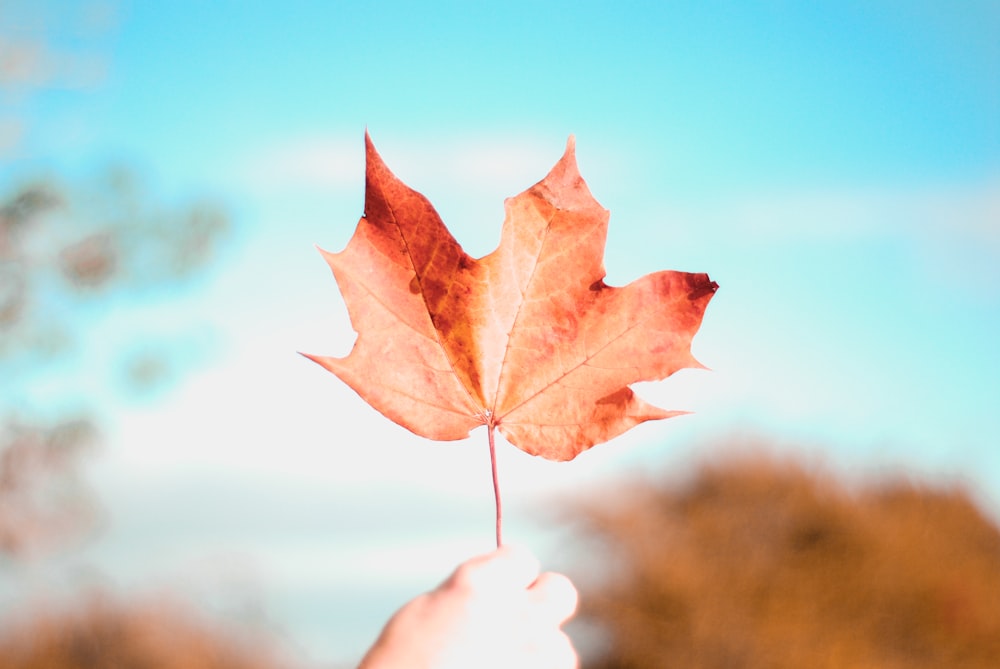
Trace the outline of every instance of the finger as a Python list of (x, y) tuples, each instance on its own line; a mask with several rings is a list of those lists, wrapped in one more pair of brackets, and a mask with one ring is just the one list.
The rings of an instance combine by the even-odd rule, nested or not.
[(529, 590), (529, 599), (534, 604), (538, 620), (550, 621), (558, 625), (571, 618), (576, 611), (578, 600), (578, 593), (571, 581), (564, 575), (552, 572), (547, 572), (540, 575)]
[(537, 580), (540, 570), (540, 564), (531, 552), (523, 546), (510, 544), (505, 545), (493, 552), (470, 559), (458, 567), (449, 580), (451, 583), (479, 591), (488, 590), (523, 590), (529, 588)]

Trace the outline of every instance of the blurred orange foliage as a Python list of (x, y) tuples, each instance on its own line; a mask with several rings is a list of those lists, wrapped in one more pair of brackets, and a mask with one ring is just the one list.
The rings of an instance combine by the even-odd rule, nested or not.
[(681, 667), (688, 669), (914, 668), (995, 669), (1000, 666), (1000, 531), (961, 487), (934, 488), (902, 480), (853, 487), (806, 466), (757, 456), (732, 459), (723, 465), (705, 466), (684, 483), (668, 485), (632, 481), (589, 505), (580, 517), (580, 529), (588, 547), (605, 555), (599, 571), (580, 579), (583, 622), (601, 631), (603, 641), (584, 665), (590, 669)]
[(264, 640), (235, 634), (217, 625), (211, 625), (185, 609), (163, 602), (117, 603), (106, 597), (94, 596), (76, 610), (31, 616), (4, 629), (0, 636), (0, 669), (278, 669), (289, 666)]

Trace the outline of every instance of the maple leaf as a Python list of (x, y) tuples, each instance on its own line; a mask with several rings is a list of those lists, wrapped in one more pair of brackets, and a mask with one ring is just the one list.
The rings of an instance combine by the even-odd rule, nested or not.
[(507, 201), (499, 248), (481, 259), (470, 258), (452, 236), (428, 200), (398, 179), (385, 165), (366, 132), (366, 189), (364, 214), (346, 248), (338, 254), (320, 250), (334, 273), (358, 336), (351, 353), (343, 358), (306, 355), (339, 377), (382, 414), (418, 435), (437, 440), (463, 439), (475, 426), (488, 426), (492, 454), (494, 428), (519, 449), (552, 460), (566, 460), (643, 422), (686, 413), (661, 409), (638, 399), (629, 386), (635, 382), (663, 379), (684, 367), (700, 367), (689, 348), (717, 285), (705, 273), (655, 272), (622, 287), (606, 286), (603, 257), (609, 213), (593, 197), (577, 169), (573, 136), (560, 160), (542, 181)]

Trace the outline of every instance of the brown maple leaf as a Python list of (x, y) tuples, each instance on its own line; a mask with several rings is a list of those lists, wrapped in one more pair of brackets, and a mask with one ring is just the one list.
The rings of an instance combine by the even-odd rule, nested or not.
[(572, 136), (562, 158), (542, 181), (507, 202), (499, 248), (479, 260), (466, 255), (426, 198), (405, 185), (385, 165), (366, 133), (366, 210), (346, 248), (341, 253), (322, 252), (339, 285), (358, 337), (348, 357), (307, 356), (338, 376), (382, 414), (416, 434), (435, 440), (460, 440), (478, 425), (487, 425), (492, 449), (494, 428), (519, 449), (552, 460), (566, 460), (645, 421), (678, 415), (643, 402), (628, 386), (636, 381), (660, 380), (685, 367), (700, 367), (689, 347), (717, 285), (706, 274), (663, 271), (647, 275), (622, 288), (604, 284), (603, 254), (609, 214), (592, 196), (577, 169)]

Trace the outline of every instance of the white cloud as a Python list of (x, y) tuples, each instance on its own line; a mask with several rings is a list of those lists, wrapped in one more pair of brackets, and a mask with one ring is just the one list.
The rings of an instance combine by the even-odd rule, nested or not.
[[(376, 145), (388, 165), (402, 180), (418, 190), (426, 188), (455, 188), (504, 193), (503, 197), (514, 195), (542, 178), (562, 155), (564, 138), (540, 140), (535, 137), (483, 136), (459, 136), (442, 140), (431, 138), (390, 142), (374, 137)], [(242, 158), (234, 173), (241, 175), (241, 184), (257, 191), (297, 191), (319, 189), (356, 189), (363, 186), (364, 166), (364, 150), (361, 136), (315, 134), (286, 139), (256, 148)]]
[(240, 185), (256, 192), (271, 192), (288, 190), (337, 189), (357, 186), (363, 174), (363, 155), (359, 141), (333, 136), (316, 136), (291, 139), (270, 145), (256, 148), (240, 159), (240, 163), (232, 171)]
[[(962, 183), (931, 183), (918, 186), (898, 187), (881, 185), (763, 193), (712, 203), (698, 201), (649, 203), (653, 215), (640, 213), (644, 220), (656, 222), (645, 226), (640, 231), (650, 248), (668, 247), (694, 253), (709, 241), (717, 253), (752, 254), (755, 249), (786, 249), (793, 254), (806, 247), (883, 245), (901, 252), (931, 283), (960, 282), (962, 290), (991, 299), (1000, 295), (1000, 173), (991, 177)], [(612, 211), (612, 236), (623, 233), (615, 228), (616, 212)]]
[(832, 241), (896, 236), (911, 237), (928, 241), (945, 238), (990, 245), (1000, 252), (1000, 174), (991, 179), (963, 184), (934, 184), (917, 188), (867, 188), (788, 193), (745, 200), (733, 206), (724, 214), (744, 232), (762, 241), (828, 240)]

